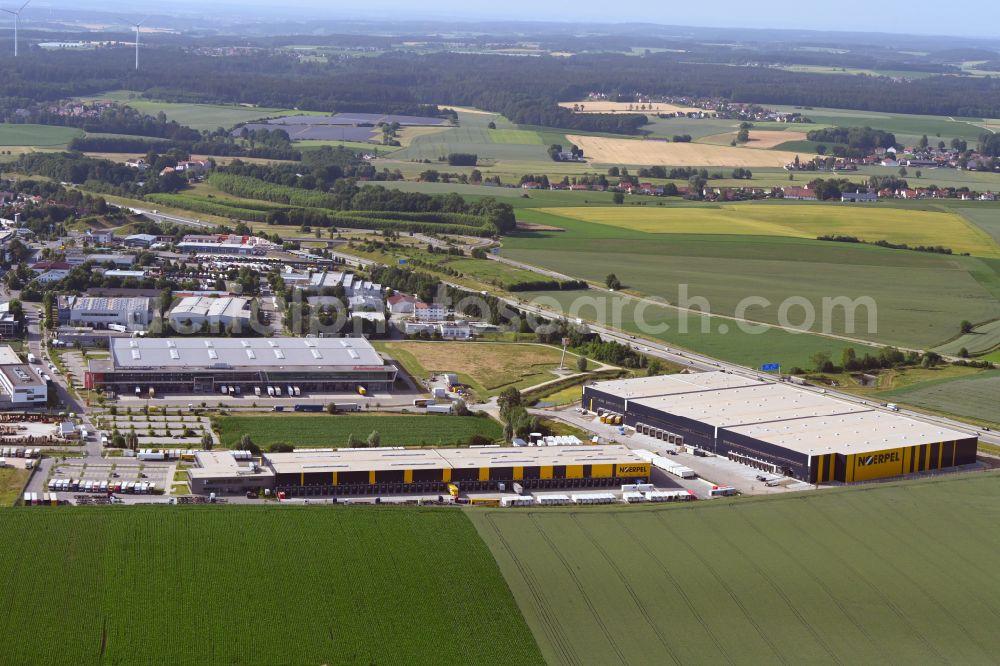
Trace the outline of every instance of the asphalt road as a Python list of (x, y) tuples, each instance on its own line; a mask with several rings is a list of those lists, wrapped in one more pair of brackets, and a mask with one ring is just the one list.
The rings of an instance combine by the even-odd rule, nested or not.
[[(658, 341), (632, 336), (612, 329), (587, 322), (591, 329), (605, 340), (614, 340), (640, 349), (643, 353), (700, 371), (722, 370), (758, 378), (763, 381), (778, 382), (777, 378), (747, 367), (721, 361), (708, 356), (672, 348)], [(899, 413), (934, 424), (978, 435), (981, 441), (1000, 446), (1000, 434), (978, 430), (966, 423), (943, 417), (930, 415), (912, 410), (900, 408)], [(801, 389), (816, 392), (821, 392), (854, 403), (886, 411), (879, 403), (857, 396), (825, 388), (806, 386)], [(145, 209), (131, 209), (136, 212), (160, 219), (209, 228), (214, 226), (192, 218), (158, 213)], [(547, 317), (561, 315), (519, 300), (494, 294), (501, 300), (524, 311)], [(573, 279), (560, 273), (510, 260), (498, 255), (488, 254), (491, 259), (530, 270), (559, 279)], [(375, 262), (346, 254), (334, 252), (334, 256), (340, 257), (360, 267), (371, 265)], [(871, 341), (857, 341), (870, 346)], [(451, 286), (466, 289), (460, 285), (452, 284)], [(840, 338), (851, 341), (855, 341), (850, 338)]]

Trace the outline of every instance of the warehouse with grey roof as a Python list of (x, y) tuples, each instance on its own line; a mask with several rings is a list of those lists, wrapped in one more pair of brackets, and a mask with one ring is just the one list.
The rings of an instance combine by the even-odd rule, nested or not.
[(110, 340), (110, 359), (93, 359), (85, 376), (85, 387), (130, 394), (153, 395), (163, 393), (215, 393), (222, 386), (231, 387), (241, 394), (254, 393), (256, 388), (295, 386), (306, 392), (376, 391), (390, 391), (395, 380), (398, 368), (384, 360), (368, 341), (362, 338), (124, 338)]
[(625, 424), (644, 434), (691, 446), (764, 470), (815, 483), (865, 481), (975, 463), (978, 438), (971, 434), (783, 383), (765, 382), (754, 378), (722, 372), (707, 372), (595, 383), (584, 388), (583, 405), (587, 409), (621, 415)]

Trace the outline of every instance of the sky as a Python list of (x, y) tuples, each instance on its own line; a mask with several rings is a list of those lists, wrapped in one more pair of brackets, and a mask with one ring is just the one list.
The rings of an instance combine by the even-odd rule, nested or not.
[[(750, 4), (745, 0), (713, 0), (709, 2), (658, 1), (620, 5), (602, 0), (406, 0), (280, 0), (172, 0), (169, 4), (151, 5), (143, 0), (34, 0), (33, 5), (85, 6), (129, 13), (169, 13), (172, 8), (183, 14), (211, 13), (228, 15), (253, 13), (268, 17), (307, 21), (309, 17), (325, 18), (473, 21), (491, 20), (585, 22), (600, 24), (638, 22), (683, 26), (706, 26), (947, 35), (1000, 38), (1000, 0), (957, 0), (930, 9), (920, 0), (841, 0), (835, 4), (795, 3)], [(17, 6), (22, 0), (5, 0)]]

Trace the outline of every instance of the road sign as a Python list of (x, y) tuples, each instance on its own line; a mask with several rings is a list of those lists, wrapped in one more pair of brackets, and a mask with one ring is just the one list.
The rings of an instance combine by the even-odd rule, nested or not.
[(778, 371), (780, 368), (780, 364), (774, 363), (769, 363), (761, 366), (761, 371)]

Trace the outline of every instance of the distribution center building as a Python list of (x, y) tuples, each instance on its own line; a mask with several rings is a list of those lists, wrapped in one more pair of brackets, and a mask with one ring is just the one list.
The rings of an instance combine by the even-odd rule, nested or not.
[(446, 494), (450, 483), (465, 491), (498, 491), (502, 485), (510, 492), (515, 481), (527, 489), (608, 487), (649, 481), (650, 464), (621, 445), (516, 448), (495, 446), (454, 449), (419, 449), (385, 448), (308, 450), (265, 454), (260, 466), (232, 461), (225, 453), (198, 454), (198, 467), (188, 470), (194, 492), (237, 493), (269, 486), (290, 496), (416, 493)]
[(85, 376), (85, 388), (107, 390), (122, 394), (197, 393), (212, 393), (222, 386), (238, 390), (241, 394), (254, 393), (254, 389), (274, 386), (283, 389), (292, 386), (308, 392), (353, 392), (363, 387), (366, 392), (391, 390), (398, 369), (383, 359), (367, 340), (358, 338), (111, 338), (110, 343), (110, 359), (93, 359)]
[(594, 411), (601, 410), (623, 416), (624, 423), (641, 433), (705, 450), (760, 469), (815, 483), (864, 481), (974, 463), (978, 439), (970, 434), (781, 383), (767, 382), (722, 371), (595, 383), (584, 388), (583, 407)]

